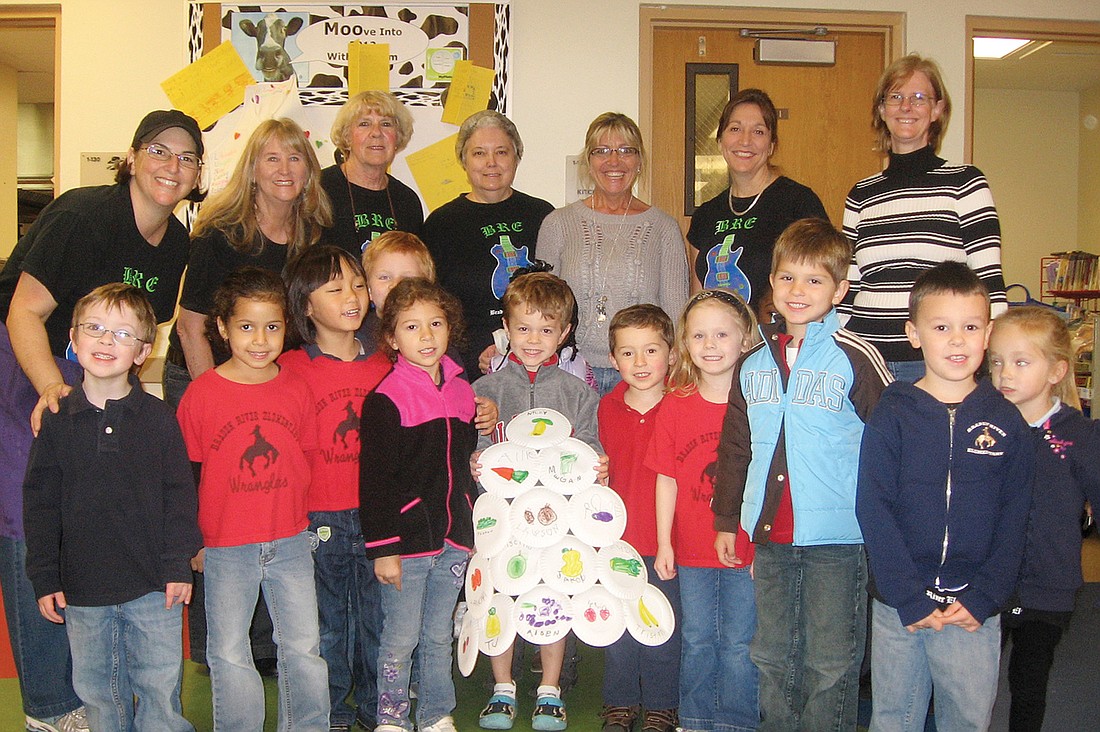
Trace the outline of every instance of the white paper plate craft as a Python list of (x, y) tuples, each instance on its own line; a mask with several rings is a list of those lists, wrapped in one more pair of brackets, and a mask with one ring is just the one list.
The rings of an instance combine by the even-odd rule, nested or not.
[(479, 641), (479, 650), (489, 656), (499, 655), (510, 648), (515, 638), (516, 630), (513, 615), (514, 601), (508, 595), (497, 593), (492, 599), (485, 617), (479, 621), (480, 636)]
[(647, 569), (639, 553), (627, 542), (619, 540), (597, 550), (598, 574), (601, 583), (615, 596), (628, 600), (635, 600), (640, 597), (648, 581)]
[(574, 535), (596, 548), (608, 545), (620, 539), (625, 531), (627, 519), (627, 512), (624, 502), (616, 492), (608, 487), (593, 485), (577, 492), (569, 498), (570, 510), (570, 528)]
[(508, 441), (524, 446), (539, 449), (551, 446), (570, 436), (572, 427), (568, 419), (558, 411), (546, 408), (538, 408), (525, 411), (515, 416), (505, 427), (505, 436)]
[(596, 468), (599, 461), (599, 456), (592, 447), (577, 439), (569, 437), (559, 443), (541, 450), (539, 455), (543, 465), (543, 473), (540, 477), (544, 485), (567, 495), (571, 494), (577, 489), (594, 484), (597, 479)]
[(649, 646), (661, 645), (670, 638), (675, 628), (676, 620), (670, 603), (661, 591), (651, 584), (646, 584), (640, 597), (632, 600), (622, 600), (627, 616), (627, 627), (630, 633), (639, 643)]
[(480, 619), (486, 615), (494, 590), (489, 558), (478, 551), (469, 559), (465, 581), (465, 595), (467, 606), (467, 615)]
[(479, 651), (479, 641), (481, 632), (482, 622), (481, 618), (475, 618), (467, 611), (462, 623), (457, 642), (457, 663), (459, 671), (464, 677), (468, 677), (474, 669)]
[(572, 628), (578, 639), (589, 645), (600, 647), (607, 646), (618, 640), (626, 630), (627, 616), (624, 600), (614, 597), (603, 585), (596, 585), (588, 590), (572, 597), (574, 616)]
[(473, 508), (474, 540), (477, 554), (493, 557), (503, 549), (511, 535), (510, 507), (506, 499), (500, 495), (492, 493), (485, 493), (478, 497)]
[(477, 459), (481, 466), (479, 481), (486, 490), (506, 498), (514, 497), (526, 489), (535, 486), (541, 473), (539, 453), (536, 449), (511, 442), (501, 442), (486, 448)]
[(527, 591), (535, 586), (540, 581), (542, 549), (532, 548), (514, 536), (499, 553), (490, 560), (490, 574), (493, 580), (493, 585), (497, 592), (515, 596)]
[(513, 612), (516, 634), (532, 643), (545, 645), (563, 638), (571, 628), (573, 620), (572, 602), (565, 594), (552, 589), (545, 585), (541, 584), (515, 599)]
[(568, 532), (568, 502), (564, 496), (547, 488), (538, 487), (530, 490), (514, 498), (511, 503), (510, 512), (512, 535), (532, 547), (548, 547), (560, 541)]
[(561, 542), (543, 550), (541, 565), (541, 576), (544, 583), (551, 588), (568, 595), (575, 595), (592, 587), (598, 579), (596, 553), (589, 545), (575, 536), (567, 535)]

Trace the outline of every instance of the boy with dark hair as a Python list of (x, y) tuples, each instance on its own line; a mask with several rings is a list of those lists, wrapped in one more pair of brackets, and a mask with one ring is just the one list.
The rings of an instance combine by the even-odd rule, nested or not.
[[(574, 437), (603, 453), (597, 435), (597, 412), (600, 396), (581, 380), (557, 367), (558, 349), (568, 336), (575, 299), (567, 283), (550, 273), (537, 272), (518, 277), (509, 285), (503, 298), (503, 322), (509, 338), (510, 352), (502, 369), (486, 375), (473, 383), (475, 394), (494, 400), (499, 408), (500, 420), (491, 439), (481, 436), (478, 447), (482, 449), (504, 439), (504, 427), (516, 414), (537, 407), (552, 408), (562, 413), (572, 424)], [(561, 697), (560, 679), (567, 640), (563, 639), (541, 647), (542, 681), (537, 690), (532, 729), (547, 731), (564, 730), (568, 723)], [(480, 716), (479, 725), (485, 729), (511, 729), (515, 717), (516, 687), (511, 671), (513, 648), (491, 659), (495, 681), (494, 692)], [(599, 478), (606, 480), (606, 455), (601, 461)]]
[(983, 362), (991, 325), (989, 294), (978, 277), (961, 262), (945, 262), (918, 277), (911, 295), (906, 334), (913, 347), (921, 349), (927, 373), (914, 384), (895, 382), (884, 393), (863, 435), (856, 509), (869, 557), (871, 574), (874, 701), (871, 729), (922, 730), (930, 694), (935, 690), (938, 730), (987, 730), (996, 694), (1000, 649), (1000, 612), (1012, 595), (1023, 556), (1034, 454), (1027, 426), (1019, 412), (987, 380), (975, 381), (975, 374)]
[(821, 732), (855, 729), (858, 703), (858, 675), (865, 640), (867, 567), (854, 505), (863, 427), (890, 377), (881, 356), (869, 343), (841, 328), (836, 307), (847, 291), (846, 273), (851, 254), (849, 241), (825, 219), (804, 219), (791, 224), (775, 242), (770, 279), (776, 322), (760, 326), (763, 341), (743, 357), (735, 376), (718, 452), (719, 460), (713, 505), (719, 560), (731, 567), (736, 560), (734, 538), (740, 524), (755, 543), (754, 579), (758, 623), (749, 652), (760, 673), (761, 730)]
[[(674, 340), (674, 326), (668, 315), (655, 304), (638, 304), (621, 310), (612, 317), (609, 329), (610, 361), (624, 379), (599, 401), (599, 435), (614, 468), (608, 484), (622, 497), (627, 510), (627, 523), (623, 538), (640, 553), (646, 564), (650, 580), (668, 599), (678, 620), (681, 616), (679, 579), (661, 580), (653, 569), (657, 548), (655, 497), (657, 473), (643, 464), (654, 433), (656, 411), (664, 396)], [(625, 732), (632, 728), (644, 705), (643, 732), (673, 732), (677, 725), (681, 640), (678, 627), (671, 638), (661, 646), (645, 646), (627, 634), (606, 648), (604, 666), (602, 727), (605, 732)]]
[(67, 626), (73, 661), (73, 686), (86, 705), (91, 730), (157, 729), (172, 732), (194, 729), (181, 714), (180, 689), (182, 674), (182, 607), (191, 597), (191, 557), (203, 546), (197, 523), (197, 499), (192, 470), (174, 414), (164, 402), (144, 392), (133, 370), (148, 358), (157, 329), (152, 308), (140, 290), (126, 284), (116, 283), (98, 287), (76, 304), (70, 334), (73, 349), (84, 371), (83, 382), (61, 401), (59, 413), (44, 412), (42, 430), (33, 444), (24, 485), (24, 516), (27, 529), (27, 570), (44, 618)]

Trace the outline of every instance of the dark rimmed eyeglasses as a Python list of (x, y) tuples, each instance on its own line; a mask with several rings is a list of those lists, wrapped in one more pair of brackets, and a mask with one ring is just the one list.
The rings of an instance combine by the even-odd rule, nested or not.
[(202, 164), (202, 160), (198, 155), (191, 153), (174, 153), (166, 147), (157, 143), (149, 143), (138, 148), (144, 150), (150, 157), (159, 162), (166, 163), (174, 156), (178, 161), (181, 167), (193, 170), (198, 169)]

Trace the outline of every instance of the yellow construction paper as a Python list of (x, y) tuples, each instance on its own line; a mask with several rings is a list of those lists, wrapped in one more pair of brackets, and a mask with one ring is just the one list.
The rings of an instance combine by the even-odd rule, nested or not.
[(363, 91), (390, 91), (390, 52), (388, 43), (376, 44), (353, 41), (348, 43), (348, 53), (349, 73), (348, 78), (349, 98)]
[(256, 82), (238, 53), (231, 43), (223, 42), (210, 52), (161, 83), (162, 88), (176, 108), (194, 117), (200, 128), (205, 129), (243, 102), (246, 88)]
[(455, 156), (455, 146), (457, 135), (452, 135), (427, 147), (407, 155), (406, 160), (422, 196), (430, 211), (450, 201), (469, 189), (466, 175)]
[(469, 60), (455, 62), (453, 77), (441, 120), (446, 123), (461, 125), (471, 114), (487, 109), (495, 73), (492, 69), (476, 66)]

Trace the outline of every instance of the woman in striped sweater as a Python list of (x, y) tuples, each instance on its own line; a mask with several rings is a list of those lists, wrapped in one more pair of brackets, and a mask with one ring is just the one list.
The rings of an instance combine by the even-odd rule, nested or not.
[(872, 115), (879, 149), (890, 153), (886, 170), (857, 182), (847, 197), (843, 222), (844, 232), (855, 245), (849, 276), (851, 287), (842, 309), (850, 315), (846, 327), (877, 346), (897, 379), (915, 381), (924, 374), (920, 351), (910, 346), (904, 333), (908, 296), (918, 275), (943, 261), (964, 261), (989, 288), (994, 316), (1006, 307), (1000, 253), (1000, 227), (991, 192), (981, 171), (970, 165), (950, 165), (936, 154), (952, 108), (937, 63), (913, 53), (898, 60), (884, 71), (876, 91)]

